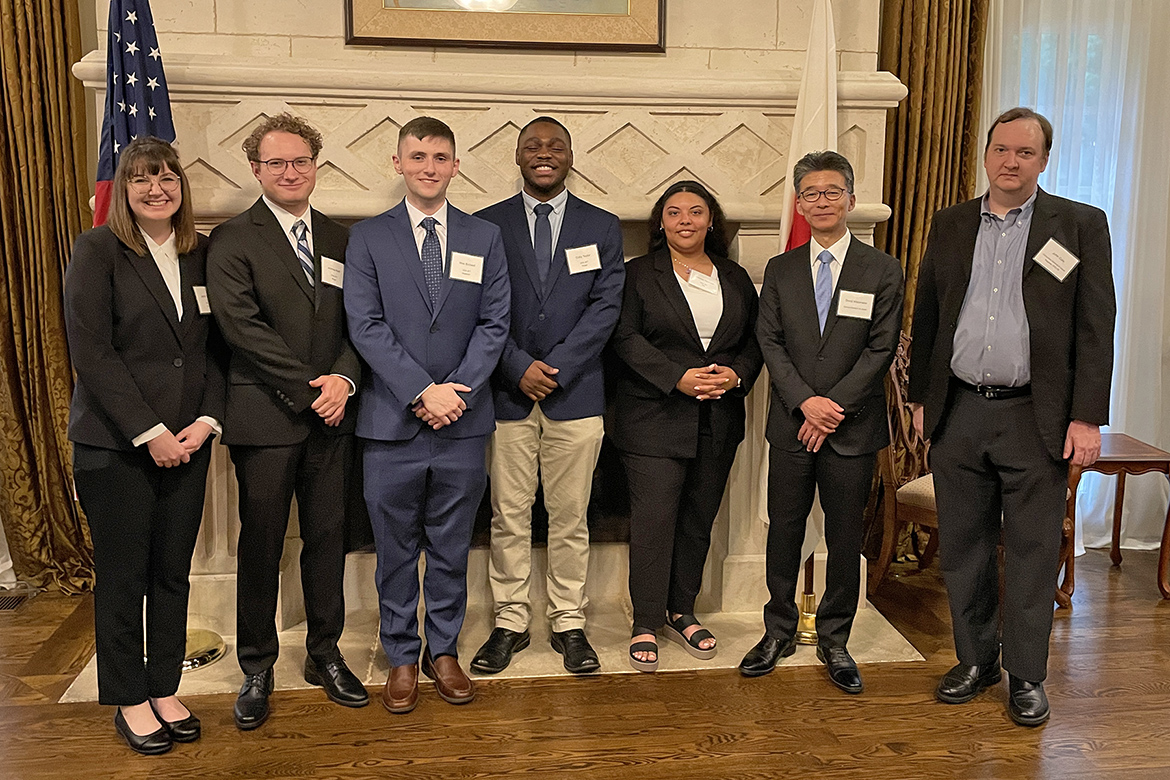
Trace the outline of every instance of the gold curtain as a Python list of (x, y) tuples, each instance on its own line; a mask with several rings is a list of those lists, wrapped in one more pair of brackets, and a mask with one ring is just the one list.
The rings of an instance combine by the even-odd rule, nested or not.
[(0, 0), (0, 66), (4, 72), (0, 99), (0, 236), (0, 462), (0, 511), (18, 576), (73, 593), (92, 585), (93, 565), (88, 530), (72, 497), (71, 448), (67, 439), (68, 406), (73, 384), (65, 337), (62, 296), (63, 276), (73, 239), (89, 225), (84, 96), (82, 85), (70, 75), (70, 67), (82, 54), (77, 0)]
[(876, 244), (904, 263), (906, 288), (903, 329), (910, 332), (918, 271), (932, 216), (936, 211), (974, 196), (982, 149), (978, 136), (983, 72), (984, 46), (990, 0), (883, 0), (878, 68), (891, 72), (908, 87), (908, 96), (887, 118), (883, 199), (892, 209), (891, 219), (877, 230)]

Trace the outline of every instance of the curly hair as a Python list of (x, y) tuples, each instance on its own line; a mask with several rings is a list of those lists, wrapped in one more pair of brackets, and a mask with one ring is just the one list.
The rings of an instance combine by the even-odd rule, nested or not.
[(706, 202), (711, 215), (711, 225), (705, 237), (704, 249), (707, 254), (724, 258), (728, 257), (728, 242), (726, 224), (723, 210), (716, 199), (703, 184), (692, 180), (683, 180), (670, 185), (655, 203), (649, 218), (650, 239), (649, 246), (650, 251), (658, 251), (666, 246), (667, 242), (662, 223), (662, 216), (665, 205), (670, 198), (681, 192), (695, 193)]
[(261, 122), (243, 142), (241, 146), (249, 161), (259, 162), (259, 147), (263, 138), (271, 132), (285, 132), (300, 136), (309, 145), (312, 157), (316, 158), (323, 145), (322, 135), (304, 119), (286, 112), (267, 118)]

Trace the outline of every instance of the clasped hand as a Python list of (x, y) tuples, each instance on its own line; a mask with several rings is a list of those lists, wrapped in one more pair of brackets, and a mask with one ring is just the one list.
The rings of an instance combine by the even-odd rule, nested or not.
[(177, 436), (168, 431), (164, 432), (147, 442), (147, 448), (157, 466), (169, 468), (190, 462), (190, 455), (198, 450), (212, 432), (211, 426), (201, 421), (195, 421), (183, 429)]
[(724, 393), (738, 385), (739, 378), (733, 368), (712, 363), (706, 366), (688, 369), (676, 384), (676, 388), (687, 395), (701, 401), (720, 398)]
[(336, 427), (342, 422), (351, 387), (349, 381), (343, 377), (335, 375), (322, 375), (309, 382), (310, 386), (320, 389), (320, 394), (317, 399), (312, 402), (311, 407), (324, 421), (327, 426)]
[(559, 370), (539, 360), (533, 360), (519, 381), (519, 387), (524, 394), (533, 401), (540, 401), (544, 399), (558, 387), (555, 377), (559, 372)]
[(437, 430), (458, 420), (467, 406), (459, 394), (471, 392), (471, 387), (457, 383), (445, 383), (443, 384), (434, 384), (424, 390), (419, 399), (412, 408), (417, 417), (432, 427), (432, 429)]
[(836, 431), (837, 427), (844, 419), (844, 409), (830, 398), (819, 396), (812, 396), (801, 403), (800, 409), (804, 415), (805, 419), (798, 433), (798, 438), (808, 452), (818, 452), (828, 435)]

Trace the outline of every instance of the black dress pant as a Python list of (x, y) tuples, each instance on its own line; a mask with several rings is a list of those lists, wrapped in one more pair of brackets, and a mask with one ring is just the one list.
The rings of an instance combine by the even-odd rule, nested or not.
[(210, 439), (184, 464), (170, 469), (156, 466), (145, 445), (131, 451), (113, 450), (74, 443), (73, 468), (76, 492), (90, 527), (94, 548), (95, 572), (95, 630), (100, 704), (130, 706), (177, 692), (185, 651), (190, 565), (202, 517), (206, 479), (212, 445)]
[(826, 647), (845, 647), (849, 638), (859, 598), (863, 515), (870, 491), (875, 461), (875, 453), (854, 456), (840, 455), (826, 442), (816, 454), (805, 450), (787, 451), (775, 446), (770, 447), (768, 486), (769, 526), (766, 553), (766, 577), (770, 598), (764, 609), (765, 632), (770, 636), (787, 640), (795, 636), (799, 615), (795, 599), (807, 520), (818, 487), (824, 516), (825, 537), (828, 550), (825, 591), (817, 609), (816, 624), (819, 645)]
[[(1068, 462), (1053, 459), (1040, 437), (1030, 396), (995, 401), (956, 387), (940, 429), (935, 433), (930, 453), (939, 523), (940, 566), (948, 592), (957, 657), (963, 665), (991, 665), (1000, 655), (999, 621), (1002, 610), (1002, 665), (1012, 676), (1037, 683), (1045, 679), (1068, 477)], [(1004, 548), (1004, 603), (1000, 606), (997, 547), (1002, 532)]]
[(239, 484), (239, 508), (241, 523), (237, 555), (237, 656), (244, 674), (256, 674), (273, 667), (280, 649), (275, 619), (279, 586), (279, 571), (293, 495), (297, 497), (300, 537), (303, 543), (300, 558), (302, 587), (307, 621), (307, 651), (319, 665), (339, 658), (337, 643), (343, 630), (345, 613), (343, 590), (346, 527), (345, 508), (354, 437), (347, 435), (328, 435), (315, 426), (309, 437), (296, 445), (263, 447), (232, 445), (230, 451)]
[(667, 612), (692, 615), (710, 545), (711, 531), (739, 443), (732, 441), (718, 442), (701, 428), (696, 456), (692, 458), (667, 458), (624, 452), (620, 455), (628, 477), (630, 500), (629, 587), (633, 610), (633, 622), (636, 627), (655, 630), (664, 624)]

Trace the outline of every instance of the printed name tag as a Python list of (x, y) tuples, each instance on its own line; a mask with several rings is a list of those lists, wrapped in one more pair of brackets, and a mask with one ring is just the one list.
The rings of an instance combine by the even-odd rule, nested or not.
[(864, 319), (868, 320), (872, 318), (872, 312), (875, 294), (840, 290), (837, 317), (848, 317)]
[(574, 274), (601, 269), (598, 247), (595, 243), (587, 246), (566, 249), (566, 256), (568, 264), (569, 273)]
[(1034, 257), (1033, 259), (1058, 280), (1062, 282), (1066, 279), (1071, 270), (1079, 264), (1079, 259), (1053, 238), (1050, 238)]
[(688, 277), (688, 283), (694, 288), (701, 291), (714, 294), (718, 294), (720, 291), (718, 282), (711, 276), (692, 270)]
[(343, 288), (344, 270), (344, 264), (340, 262), (327, 257), (322, 256), (321, 261), (321, 279), (323, 283), (338, 288)]
[(207, 291), (205, 286), (193, 286), (193, 290), (197, 305), (198, 313), (202, 315), (206, 315), (211, 313), (211, 309), (208, 298)]
[(450, 279), (459, 280), (481, 285), (484, 257), (457, 252), (451, 252)]

